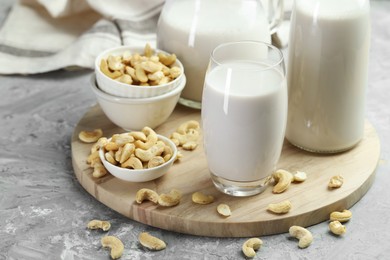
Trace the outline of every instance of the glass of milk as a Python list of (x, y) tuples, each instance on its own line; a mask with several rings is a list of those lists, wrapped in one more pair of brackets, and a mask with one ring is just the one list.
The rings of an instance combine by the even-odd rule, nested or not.
[(201, 112), (205, 152), (212, 180), (217, 189), (227, 194), (235, 196), (248, 196), (260, 193), (265, 189), (264, 182), (274, 171), (280, 156), (284, 139), (287, 116), (287, 89), (285, 75), (285, 67), (283, 55), (277, 48), (264, 42), (252, 41), (227, 42), (218, 46), (212, 52), (205, 78), (202, 100), (202, 108)]

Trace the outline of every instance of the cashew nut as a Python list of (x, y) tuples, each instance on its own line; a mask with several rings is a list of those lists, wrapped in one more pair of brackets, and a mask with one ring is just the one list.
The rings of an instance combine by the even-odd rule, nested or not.
[(333, 221), (329, 223), (329, 228), (332, 233), (336, 235), (341, 235), (345, 233), (346, 233), (346, 227), (340, 223), (340, 222), (336, 220), (337, 221)]
[(157, 143), (148, 149), (146, 150), (144, 150), (140, 148), (136, 148), (135, 151), (135, 156), (139, 158), (141, 161), (146, 162), (150, 161), (153, 157), (161, 155), (164, 151), (165, 143), (161, 141), (158, 141)]
[(169, 66), (176, 62), (176, 55), (174, 54), (169, 55), (162, 53), (158, 53), (158, 56), (161, 63), (167, 66)]
[(105, 176), (107, 173), (107, 171), (103, 164), (99, 161), (98, 161), (94, 163), (93, 166), (94, 169), (92, 175), (95, 178), (99, 178)]
[(261, 239), (257, 238), (250, 238), (244, 243), (242, 247), (242, 251), (246, 257), (251, 258), (255, 257), (256, 256), (256, 252), (255, 251), (259, 250), (261, 246), (263, 243)]
[(185, 122), (178, 127), (176, 132), (177, 132), (181, 134), (186, 134), (191, 129), (198, 130), (200, 127), (199, 122), (198, 122), (194, 120), (190, 120), (190, 121)]
[(104, 132), (100, 129), (95, 129), (92, 131), (81, 131), (78, 136), (81, 141), (87, 143), (92, 143), (96, 142), (102, 137), (103, 133)]
[(119, 162), (122, 164), (129, 159), (134, 152), (135, 150), (135, 145), (132, 143), (126, 143), (123, 147), (121, 151)]
[(349, 221), (352, 217), (352, 212), (346, 209), (341, 212), (336, 211), (331, 213), (330, 216), (330, 220), (333, 221), (345, 222)]
[(288, 188), (292, 181), (294, 177), (293, 176), (291, 173), (285, 170), (280, 169), (275, 172), (272, 175), (276, 183), (276, 184), (273, 189), (273, 193), (280, 193), (284, 192)]
[(158, 199), (158, 204), (161, 206), (169, 207), (178, 205), (180, 202), (182, 196), (180, 191), (176, 189), (172, 189), (168, 194), (161, 194)]
[(140, 232), (138, 239), (141, 245), (151, 250), (156, 250), (156, 251), (165, 249), (166, 247), (166, 243), (160, 239), (151, 235), (150, 234), (146, 232), (142, 232), (141, 234)]
[(292, 206), (290, 201), (288, 200), (284, 200), (286, 201), (278, 202), (280, 203), (269, 204), (267, 210), (271, 211), (272, 212), (277, 214), (281, 214), (288, 213), (290, 210)]
[(119, 146), (122, 146), (126, 144), (126, 143), (130, 143), (134, 142), (134, 137), (128, 133), (123, 133), (121, 134), (114, 134), (111, 139), (111, 141), (115, 143)]
[(102, 236), (101, 243), (104, 248), (109, 247), (111, 250), (110, 254), (112, 259), (117, 259), (121, 257), (123, 253), (124, 247), (124, 246), (121, 240), (120, 241), (117, 237), (111, 236), (104, 236), (103, 238)]
[(156, 156), (152, 158), (148, 161), (147, 168), (152, 168), (156, 167), (165, 163), (165, 161), (163, 157), (159, 156)]
[(91, 153), (92, 153), (99, 150), (100, 148), (104, 147), (104, 146), (108, 141), (109, 140), (105, 137), (100, 137), (102, 138), (99, 138), (97, 142), (91, 147)]
[(157, 72), (161, 72), (163, 74), (161, 70), (162, 70), (162, 65), (161, 63), (157, 63), (152, 61), (145, 61), (140, 63), (140, 67), (145, 71), (150, 73), (153, 74)]
[(133, 80), (131, 76), (127, 74), (124, 74), (119, 77), (114, 80), (121, 82), (122, 83), (123, 83), (131, 85), (133, 82)]
[(330, 180), (328, 184), (328, 188), (332, 189), (335, 188), (339, 188), (343, 185), (344, 179), (341, 175), (337, 175), (339, 176), (333, 176)]
[(106, 221), (96, 220), (91, 220), (87, 225), (88, 228), (91, 229), (102, 229), (103, 231), (107, 231), (109, 230), (111, 226), (110, 222)]
[(206, 195), (200, 192), (196, 192), (192, 194), (192, 201), (195, 203), (199, 204), (203, 204), (203, 205), (212, 203), (214, 201), (214, 197), (210, 195)]
[(109, 77), (113, 79), (115, 79), (122, 75), (123, 74), (119, 71), (113, 71), (113, 72), (109, 69), (107, 61), (104, 59), (102, 59), (100, 65), (100, 69), (103, 73), (104, 74)]
[(166, 145), (164, 148), (164, 150), (162, 154), (161, 155), (163, 158), (165, 162), (169, 161), (171, 158), (173, 154), (173, 152), (170, 146)]
[(231, 216), (231, 211), (230, 207), (226, 204), (219, 204), (217, 207), (217, 212), (221, 215), (225, 217), (227, 217)]
[(117, 163), (117, 162), (114, 157), (115, 155), (114, 156), (113, 151), (108, 151), (110, 152), (106, 152), (105, 155), (105, 159), (110, 163), (114, 165), (118, 164)]
[(153, 50), (149, 43), (147, 43), (144, 48), (144, 54), (146, 57), (150, 57), (152, 56), (154, 51)]
[(180, 76), (182, 72), (180, 68), (175, 66), (171, 68), (169, 72), (171, 77), (172, 78), (174, 79)]
[(303, 182), (307, 179), (307, 175), (306, 173), (301, 171), (297, 171), (293, 176), (294, 177), (293, 181), (298, 182)]
[(120, 146), (117, 143), (111, 141), (107, 142), (104, 146), (104, 149), (108, 151), (112, 151), (110, 150), (114, 151), (118, 150)]
[(124, 66), (121, 62), (121, 56), (117, 56), (109, 55), (107, 59), (108, 66), (111, 71), (119, 71), (124, 68)]
[(289, 234), (294, 237), (298, 239), (299, 239), (299, 241), (298, 246), (301, 248), (305, 248), (309, 246), (312, 242), (313, 241), (313, 237), (310, 231), (305, 228), (298, 226), (291, 226), (289, 229)]
[(150, 201), (156, 204), (158, 203), (159, 199), (159, 195), (154, 191), (150, 189), (145, 188), (141, 188), (143, 189), (138, 190), (136, 194), (136, 202), (139, 204), (146, 200)]
[(100, 159), (99, 155), (99, 151), (95, 151), (91, 153), (87, 158), (87, 163), (91, 165), (93, 168), (93, 164), (96, 162), (101, 162)]
[(154, 130), (149, 127), (144, 127), (142, 130), (142, 131), (146, 136), (146, 142), (144, 142), (140, 140), (135, 141), (135, 146), (144, 150), (146, 150), (155, 145), (158, 139), (158, 137)]
[(134, 137), (133, 138), (136, 140), (139, 140), (143, 142), (146, 142), (147, 140), (147, 138), (144, 132), (138, 131), (133, 131), (128, 134)]
[(148, 81), (148, 78), (145, 71), (141, 66), (141, 64), (137, 64), (135, 67), (135, 74), (137, 78), (140, 82), (145, 83)]
[(121, 167), (125, 168), (134, 169), (143, 169), (143, 165), (140, 159), (136, 158), (138, 157), (131, 156), (130, 158), (123, 163), (122, 162)]

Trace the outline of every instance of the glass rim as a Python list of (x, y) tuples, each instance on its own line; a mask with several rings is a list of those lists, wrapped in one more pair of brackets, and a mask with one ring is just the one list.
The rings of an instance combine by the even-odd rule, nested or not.
[(215, 52), (224, 47), (237, 44), (244, 43), (261, 44), (266, 46), (271, 49), (275, 50), (279, 55), (280, 59), (274, 62), (265, 68), (261, 69), (256, 69), (256, 71), (265, 71), (279, 66), (279, 65), (283, 67), (284, 68), (283, 64), (284, 58), (282, 51), (274, 45), (261, 41), (242, 40), (244, 41), (235, 41), (227, 42), (220, 44), (216, 47), (215, 47), (211, 53), (210, 58), (215, 64), (220, 65), (218, 66), (225, 64), (216, 60), (215, 56)]

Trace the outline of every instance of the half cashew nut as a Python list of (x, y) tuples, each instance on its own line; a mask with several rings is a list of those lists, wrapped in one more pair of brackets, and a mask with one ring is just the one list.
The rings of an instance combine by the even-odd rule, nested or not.
[(151, 201), (152, 202), (156, 204), (157, 204), (159, 199), (159, 195), (154, 191), (150, 189), (143, 188), (138, 191), (137, 190), (136, 197), (136, 201), (139, 205), (140, 204), (145, 200)]
[(230, 207), (226, 204), (219, 204), (217, 207), (217, 212), (221, 215), (225, 217), (228, 217), (232, 215)]
[(100, 129), (95, 129), (92, 131), (81, 131), (78, 136), (81, 141), (87, 143), (93, 143), (98, 141), (103, 135), (103, 131)]
[(307, 175), (306, 173), (301, 171), (297, 171), (293, 176), (294, 177), (293, 181), (298, 182), (302, 182), (306, 180), (307, 179)]
[(104, 236), (101, 240), (101, 242), (102, 246), (106, 248), (107, 247), (111, 249), (111, 250), (110, 254), (112, 259), (116, 259), (121, 257), (123, 253), (124, 247), (124, 246), (121, 240), (120, 241), (117, 237), (111, 236)]
[(109, 230), (111, 226), (110, 222), (106, 221), (96, 220), (91, 220), (87, 225), (88, 228), (91, 229), (102, 229), (103, 231), (107, 231)]
[(206, 195), (200, 192), (196, 192), (192, 194), (192, 201), (195, 203), (199, 204), (203, 204), (203, 205), (212, 203), (214, 201), (214, 197), (210, 195)]
[(343, 184), (344, 180), (344, 178), (340, 175), (336, 176), (333, 176), (330, 180), (328, 184), (328, 188), (332, 189), (336, 188), (340, 188)]
[(313, 241), (313, 237), (310, 231), (305, 228), (298, 226), (291, 226), (289, 229), (289, 234), (294, 237), (298, 239), (299, 239), (299, 241), (298, 246), (301, 248), (305, 248), (309, 246), (312, 242)]
[(164, 206), (169, 207), (174, 206), (179, 204), (182, 196), (180, 191), (175, 189), (173, 189), (167, 194), (161, 194), (158, 199), (158, 203), (160, 206)]
[(259, 250), (261, 246), (263, 243), (261, 239), (257, 238), (250, 238), (244, 243), (242, 247), (242, 251), (246, 257), (252, 258), (256, 256), (256, 252), (255, 251)]

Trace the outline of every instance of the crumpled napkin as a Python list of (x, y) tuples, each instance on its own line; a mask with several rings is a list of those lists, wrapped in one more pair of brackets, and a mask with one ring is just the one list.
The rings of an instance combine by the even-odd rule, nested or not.
[(63, 68), (80, 67), (93, 68), (95, 57), (105, 49), (122, 45), (134, 45), (143, 46), (148, 43), (155, 48), (156, 40), (156, 31), (158, 16), (164, 4), (164, 0), (43, 0), (21, 0), (14, 5), (0, 29), (0, 74), (31, 74), (47, 72)]

